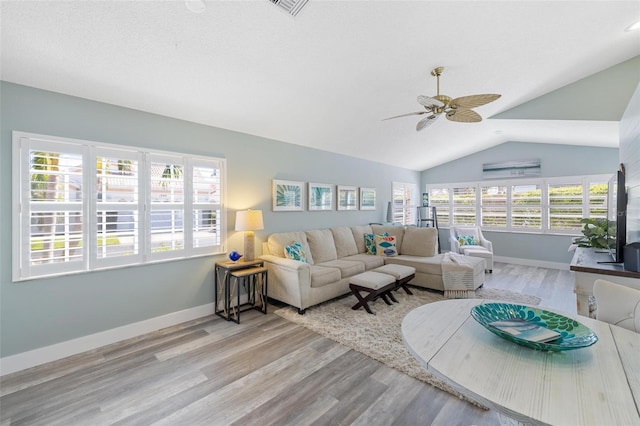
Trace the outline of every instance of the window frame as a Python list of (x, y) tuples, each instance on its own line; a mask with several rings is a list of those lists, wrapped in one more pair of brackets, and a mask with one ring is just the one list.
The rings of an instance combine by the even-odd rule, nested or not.
[[(417, 209), (419, 206), (419, 184), (406, 182), (400, 182), (392, 181), (392, 210), (394, 222), (397, 215), (401, 215), (402, 219), (401, 224), (406, 226), (409, 225), (417, 225)], [(405, 194), (402, 197), (402, 204), (397, 204), (395, 196), (397, 191), (401, 191)], [(411, 194), (408, 199), (405, 195), (407, 191)], [(408, 218), (410, 223), (406, 223)]]
[[(581, 231), (576, 229), (551, 229), (549, 220), (551, 205), (549, 201), (549, 186), (580, 183), (583, 187), (582, 206), (582, 217), (591, 217), (590, 202), (590, 189), (593, 184), (607, 183), (612, 175), (606, 174), (598, 174), (596, 175), (566, 176), (559, 177), (493, 180), (486, 180), (475, 182), (460, 182), (425, 184), (425, 191), (431, 193), (431, 189), (448, 190), (449, 200), (448, 205), (439, 204), (437, 208), (448, 208), (449, 224), (439, 220), (439, 227), (446, 228), (453, 226), (453, 202), (454, 188), (476, 186), (475, 226), (481, 226), (482, 214), (482, 203), (481, 192), (484, 187), (507, 187), (507, 227), (496, 227), (482, 226), (482, 229), (498, 232), (558, 235), (580, 235)], [(537, 185), (541, 192), (540, 206), (541, 210), (541, 229), (515, 227), (512, 223), (513, 195), (513, 186)], [(606, 200), (604, 208), (606, 209)]]
[[(12, 138), (12, 226), (17, 231), (12, 233), (12, 280), (15, 282), (101, 270), (112, 269), (221, 254), (225, 252), (226, 238), (226, 159), (215, 157), (113, 144), (17, 131), (12, 131)], [(82, 184), (79, 192), (82, 229), (82, 255), (80, 261), (65, 261), (35, 264), (32, 258), (32, 240), (31, 217), (34, 204), (32, 200), (31, 181), (32, 172), (30, 154), (35, 151), (68, 153), (81, 155)], [(121, 204), (127, 209), (137, 207), (139, 211), (134, 219), (140, 226), (132, 232), (138, 239), (138, 253), (98, 257), (99, 221), (97, 215), (107, 207), (114, 207), (117, 203), (98, 201), (97, 161), (108, 157), (115, 156), (121, 155), (124, 160), (136, 159), (138, 174), (134, 189), (137, 193), (137, 202)], [(173, 207), (181, 208), (183, 245), (180, 250), (158, 253), (152, 253), (150, 216), (152, 209), (151, 191), (152, 187), (151, 165), (153, 157), (176, 158), (183, 163), (182, 203), (172, 203)], [(214, 180), (218, 194), (207, 202), (195, 200), (193, 169), (198, 167), (209, 167), (219, 175)], [(194, 217), (203, 207), (216, 212), (216, 220), (208, 224), (217, 236), (198, 240), (198, 247), (194, 242)], [(57, 201), (44, 201), (40, 208), (48, 209), (46, 203), (59, 210), (65, 208), (65, 204)], [(62, 234), (66, 242), (70, 234), (65, 230)]]

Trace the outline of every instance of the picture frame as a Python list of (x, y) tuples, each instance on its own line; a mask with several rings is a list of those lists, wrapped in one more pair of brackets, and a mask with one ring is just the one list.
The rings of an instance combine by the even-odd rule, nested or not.
[(308, 182), (308, 211), (328, 211), (334, 209), (334, 184), (314, 183)]
[(272, 194), (273, 211), (304, 211), (304, 198), (305, 194), (304, 189), (304, 182), (281, 180), (277, 180), (273, 179)]
[(338, 210), (358, 210), (358, 188), (353, 186), (348, 186), (338, 185), (337, 190), (337, 202)]
[(360, 210), (376, 210), (376, 189), (372, 188), (360, 187)]

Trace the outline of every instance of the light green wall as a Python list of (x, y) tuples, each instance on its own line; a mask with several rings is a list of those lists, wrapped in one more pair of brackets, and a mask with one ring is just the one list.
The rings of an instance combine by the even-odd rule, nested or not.
[[(263, 210), (266, 230), (256, 232), (257, 248), (270, 233), (289, 230), (300, 230), (383, 221), (386, 203), (390, 198), (392, 180), (419, 184), (420, 176), (417, 172), (225, 130), (4, 82), (0, 82), (0, 232), (0, 358), (208, 303), (213, 302), (213, 263), (223, 256), (209, 257), (16, 283), (11, 282), (11, 150), (13, 130), (157, 149), (223, 157), (227, 159), (228, 249), (242, 249), (242, 235), (233, 230), (236, 210), (250, 208)], [(321, 212), (271, 212), (271, 182), (273, 178), (301, 181), (372, 187), (377, 189), (377, 211)]]
[[(541, 177), (551, 177), (608, 174), (612, 174), (618, 169), (619, 159), (619, 148), (607, 148), (515, 142), (507, 142), (502, 144), (430, 169), (422, 172), (421, 177), (422, 189), (428, 184), (482, 181), (482, 164), (487, 163), (514, 160), (541, 159)], [(570, 263), (572, 256), (567, 250), (571, 242), (571, 236), (546, 235), (482, 231), (488, 239), (492, 241), (495, 255), (500, 256), (549, 262)], [(449, 250), (449, 230), (440, 229), (440, 236), (443, 249)]]

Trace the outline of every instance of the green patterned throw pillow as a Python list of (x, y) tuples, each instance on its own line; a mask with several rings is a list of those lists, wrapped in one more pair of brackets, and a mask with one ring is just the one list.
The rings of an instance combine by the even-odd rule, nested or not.
[(458, 242), (461, 246), (464, 245), (478, 245), (478, 241), (476, 240), (475, 236), (458, 236)]
[(291, 244), (285, 247), (285, 257), (290, 259), (299, 261), (307, 263), (307, 259), (306, 254), (304, 248), (301, 243), (297, 242), (292, 242)]
[[(366, 233), (365, 235), (364, 233), (364, 238), (366, 250), (366, 254), (371, 255), (375, 255), (377, 254), (376, 250), (376, 246), (374, 238), (376, 236), (372, 233)], [(379, 235), (384, 236), (389, 236), (388, 232), (384, 233)]]

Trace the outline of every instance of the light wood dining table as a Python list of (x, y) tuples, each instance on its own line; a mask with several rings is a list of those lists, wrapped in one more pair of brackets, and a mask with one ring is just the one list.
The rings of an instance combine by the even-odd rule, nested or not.
[(470, 316), (470, 309), (477, 304), (496, 301), (477, 299), (456, 299), (431, 303), (417, 308), (406, 315), (402, 323), (402, 336), (409, 351), (430, 373), (439, 378), (467, 397), (497, 411), (511, 419), (527, 424), (572, 425), (640, 425), (640, 334), (590, 318), (553, 311), (577, 320), (597, 334), (598, 342), (589, 347), (559, 352), (540, 351), (516, 344), (491, 333)]

